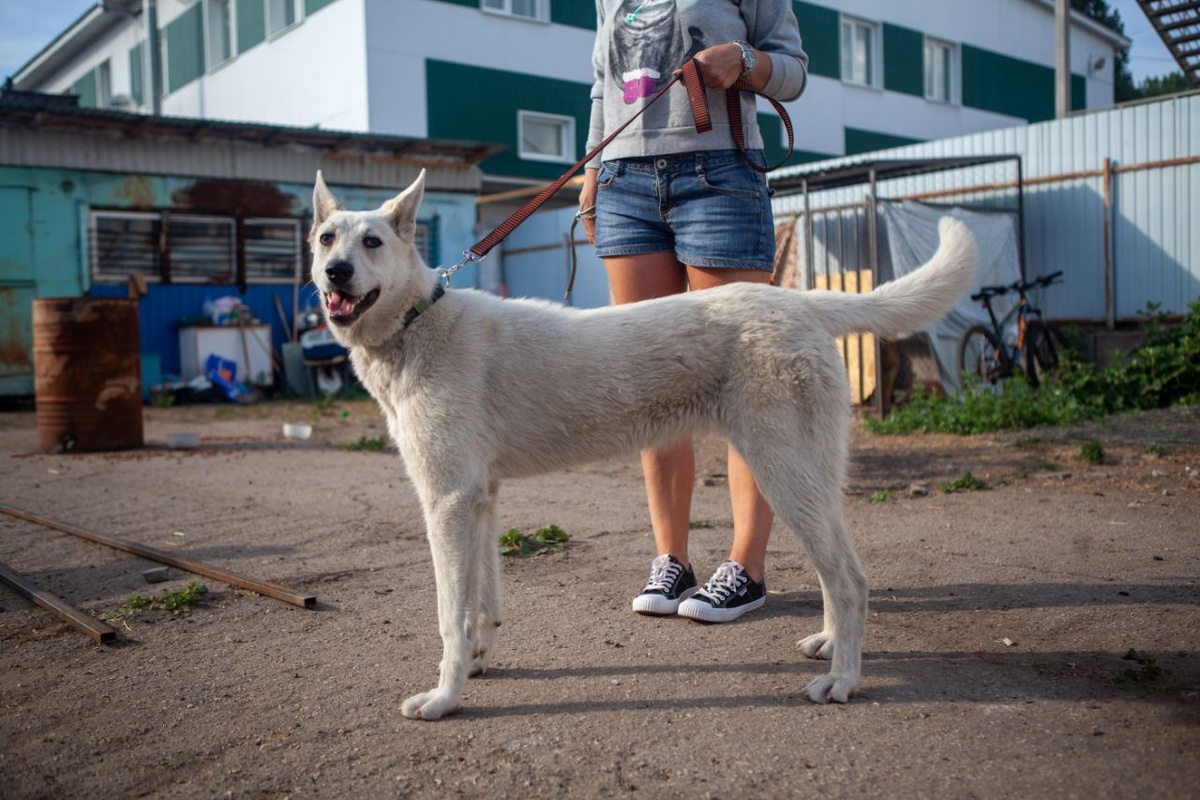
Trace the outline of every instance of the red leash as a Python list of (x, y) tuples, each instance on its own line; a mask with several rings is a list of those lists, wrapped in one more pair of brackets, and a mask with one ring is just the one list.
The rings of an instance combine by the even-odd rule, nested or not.
[[(597, 155), (635, 120), (664, 95), (677, 82), (682, 82), (687, 90), (697, 132), (703, 133), (712, 130), (711, 116), (700, 67), (696, 59), (691, 59), (636, 112), (566, 172), (506, 219), (490, 233), (463, 253), (464, 259), (457, 264), (441, 271), (442, 280), (448, 285), (451, 274), (470, 263), (482, 261), (492, 249), (511, 233), (551, 197), (587, 163)], [(740, 91), (748, 91), (766, 98), (772, 105), (780, 117), (788, 134), (788, 150), (783, 160), (775, 167), (761, 167), (747, 159), (751, 166), (763, 174), (784, 164), (793, 153), (794, 131), (788, 114), (779, 102), (757, 91), (747, 83), (740, 80), (726, 91), (727, 109), (734, 142), (741, 153), (746, 151), (740, 104)]]

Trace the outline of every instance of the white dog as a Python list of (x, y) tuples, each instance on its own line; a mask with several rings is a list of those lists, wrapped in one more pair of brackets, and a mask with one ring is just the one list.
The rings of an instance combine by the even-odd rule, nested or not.
[(540, 300), (499, 298), (481, 291), (442, 289), (437, 272), (425, 266), (414, 245), (415, 223), (424, 188), (424, 171), (408, 189), (373, 212), (343, 211), (318, 173), (314, 194), (313, 277), (334, 335), (349, 349), (355, 371), (382, 408), (422, 504), (434, 566), (443, 654), (437, 688), (408, 698), (400, 709), (406, 717), (433, 720), (458, 710), (466, 678), (487, 668), (502, 616), (495, 503), (498, 482), (673, 442), (693, 433), (713, 432), (729, 440), (749, 465), (777, 517), (796, 534), (819, 576), (824, 602), (824, 629), (798, 643), (808, 657), (832, 659), (832, 670), (808, 682), (804, 693), (815, 702), (847, 702), (858, 685), (869, 586), (844, 521), (842, 491), (848, 454), (850, 389), (833, 337), (854, 332), (894, 335), (918, 329), (943, 316), (970, 284), (978, 253), (966, 226), (948, 217), (940, 223), (941, 244), (930, 263), (865, 295), (821, 291), (801, 292), (744, 283), (596, 310), (576, 310)]

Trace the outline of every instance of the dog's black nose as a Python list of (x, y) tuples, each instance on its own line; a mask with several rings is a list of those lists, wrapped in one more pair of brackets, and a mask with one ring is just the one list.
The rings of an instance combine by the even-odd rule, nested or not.
[(354, 274), (354, 267), (349, 261), (335, 261), (327, 265), (325, 269), (325, 273), (331, 282), (336, 286), (343, 286), (351, 280)]

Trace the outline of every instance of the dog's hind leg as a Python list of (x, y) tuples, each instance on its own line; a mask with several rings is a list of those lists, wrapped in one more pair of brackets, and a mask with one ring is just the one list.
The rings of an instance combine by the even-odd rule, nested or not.
[[(824, 630), (801, 641), (799, 646), (808, 657), (832, 657), (830, 674), (813, 679), (805, 688), (805, 694), (815, 702), (847, 702), (859, 683), (861, 668), (861, 650), (866, 620), (868, 583), (845, 523), (840, 485), (841, 459), (800, 455), (811, 452), (812, 442), (793, 442), (794, 447), (779, 447), (785, 443), (777, 440), (772, 446), (760, 441), (756, 459), (748, 459), (763, 494), (781, 521), (793, 531), (818, 573), (824, 601)], [(743, 452), (757, 452), (748, 446)]]
[(488, 501), (486, 490), (482, 484), (461, 486), (452, 491), (422, 493), (435, 574), (439, 627), (443, 645), (438, 686), (433, 690), (415, 695), (402, 702), (401, 713), (408, 718), (434, 720), (459, 710), (463, 688), (471, 667), (474, 633), (478, 621), (480, 592), (477, 584), (481, 577), (479, 548), (484, 546), (482, 517)]
[(802, 537), (809, 557), (818, 573), (824, 604), (824, 623), (822, 631), (802, 639), (798, 645), (807, 657), (832, 659), (830, 674), (814, 678), (805, 688), (805, 694), (815, 702), (847, 702), (857, 688), (861, 671), (861, 651), (865, 630), (867, 609), (868, 581), (852, 542), (844, 519), (840, 493), (835, 502), (830, 503), (824, 519), (826, 533)]
[(496, 523), (496, 503), (499, 483), (493, 480), (489, 485), (487, 502), (481, 515), (480, 545), (476, 549), (479, 559), (479, 579), (473, 584), (478, 590), (477, 600), (472, 604), (478, 611), (472, 639), (473, 646), (470, 676), (475, 677), (485, 673), (489, 665), (502, 620), (502, 599), (500, 562)]

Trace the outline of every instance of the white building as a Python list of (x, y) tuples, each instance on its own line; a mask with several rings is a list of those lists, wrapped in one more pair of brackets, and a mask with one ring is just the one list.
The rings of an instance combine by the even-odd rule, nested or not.
[[(132, 108), (164, 115), (504, 144), (509, 149), (484, 163), (485, 192), (553, 179), (584, 154), (595, 8), (591, 0), (110, 0), (96, 5), (13, 76), (13, 89), (79, 95), (83, 106)], [(792, 164), (1015, 126), (1055, 116), (1054, 0), (824, 0), (793, 3), (810, 60), (810, 81), (804, 97), (788, 106), (798, 134)], [(1112, 105), (1114, 53), (1129, 42), (1081, 15), (1072, 14), (1070, 44), (1072, 108), (1097, 108)], [(783, 155), (785, 134), (778, 119), (766, 105), (759, 111), (773, 164)], [(158, 70), (147, 33), (157, 27)]]

